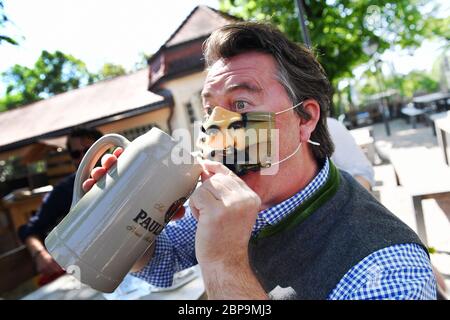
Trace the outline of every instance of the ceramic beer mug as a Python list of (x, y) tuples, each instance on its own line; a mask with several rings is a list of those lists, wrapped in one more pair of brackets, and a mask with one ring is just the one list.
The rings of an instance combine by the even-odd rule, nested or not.
[[(116, 134), (105, 135), (88, 150), (78, 169), (75, 180), (72, 205), (69, 213), (51, 232), (45, 240), (46, 247), (58, 264), (66, 270), (78, 268), (77, 273), (80, 281), (101, 292), (113, 292), (134, 264), (150, 246), (156, 237), (195, 188), (202, 169), (194, 157), (189, 154), (190, 161), (173, 161), (174, 150), (179, 147), (173, 138), (157, 128), (154, 128), (131, 143), (125, 138)], [(119, 146), (125, 149), (113, 167), (85, 195), (81, 187), (102, 154), (112, 146)]]

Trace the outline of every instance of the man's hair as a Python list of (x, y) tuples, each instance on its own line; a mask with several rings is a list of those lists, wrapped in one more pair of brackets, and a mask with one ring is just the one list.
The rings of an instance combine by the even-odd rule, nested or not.
[(68, 136), (66, 143), (66, 147), (69, 152), (71, 151), (70, 140), (73, 138), (87, 138), (92, 140), (95, 141), (102, 137), (103, 135), (101, 132), (95, 129), (81, 128), (75, 128), (73, 129), (72, 129)]
[[(317, 101), (320, 106), (320, 118), (315, 129), (311, 135), (311, 140), (319, 142), (320, 146), (311, 147), (314, 157), (318, 160), (322, 160), (326, 157), (330, 157), (335, 149), (327, 128), (327, 114), (330, 107), (332, 95), (332, 88), (323, 68), (310, 50), (289, 40), (284, 34), (274, 27), (266, 23), (250, 22), (239, 22), (224, 26), (213, 32), (203, 45), (203, 51), (207, 67), (211, 67), (216, 61), (233, 57), (243, 53), (252, 52), (259, 52), (269, 54), (275, 59), (278, 69), (278, 80), (285, 89), (294, 105), (306, 99), (311, 98)], [(301, 106), (295, 109), (299, 116), (309, 120), (311, 116)]]

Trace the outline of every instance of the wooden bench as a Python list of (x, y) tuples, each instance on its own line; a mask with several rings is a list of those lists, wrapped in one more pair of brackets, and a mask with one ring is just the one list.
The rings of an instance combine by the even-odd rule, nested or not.
[(448, 199), (450, 196), (450, 168), (441, 161), (439, 155), (439, 148), (433, 148), (417, 147), (415, 148), (394, 149), (389, 152), (389, 158), (394, 168), (398, 185), (403, 185), (411, 196), (414, 208), (415, 217), (417, 225), (417, 231), (419, 236), (426, 246), (428, 242), (423, 212), (422, 200), (427, 199)]
[(436, 115), (434, 119), (434, 125), (437, 137), (438, 143), (443, 153), (445, 163), (450, 166), (450, 160), (449, 162), (450, 154), (449, 147), (447, 137), (450, 136), (450, 111)]
[(28, 223), (30, 217), (34, 215), (41, 205), (43, 199), (46, 194), (52, 190), (52, 186), (47, 186), (36, 189), (32, 191), (26, 190), (17, 190), (4, 197), (2, 200), (4, 207), (8, 210), (9, 218), (12, 223), (13, 228), (16, 233), (21, 226)]

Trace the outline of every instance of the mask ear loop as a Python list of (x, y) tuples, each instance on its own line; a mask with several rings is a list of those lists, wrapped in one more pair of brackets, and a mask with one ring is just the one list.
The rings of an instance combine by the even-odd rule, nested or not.
[(276, 165), (278, 165), (286, 161), (292, 157), (299, 151), (302, 144), (302, 142), (300, 142), (296, 149), (292, 154), (285, 158), (277, 162), (273, 163), (271, 163), (271, 166)]
[[(292, 107), (286, 109), (275, 113), (275, 115), (278, 115), (288, 111), (296, 108), (300, 106), (305, 101), (301, 101)], [(311, 145), (320, 146), (320, 143), (318, 142), (313, 141), (309, 139), (308, 140), (307, 142), (311, 144)], [(289, 158), (287, 158), (275, 164), (278, 164), (287, 159)], [(294, 153), (294, 155), (296, 151), (297, 152), (300, 147), (300, 145)], [(289, 156), (290, 157), (293, 155)]]
[(298, 107), (302, 104), (303, 104), (304, 101), (302, 101), (297, 104), (291, 107), (281, 111), (277, 112), (275, 112), (275, 115), (278, 115), (288, 111), (294, 109)]

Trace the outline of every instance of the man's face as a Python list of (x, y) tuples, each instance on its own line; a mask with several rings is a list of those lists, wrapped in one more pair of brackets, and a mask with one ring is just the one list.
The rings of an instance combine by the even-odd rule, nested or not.
[(93, 145), (95, 141), (89, 138), (85, 137), (74, 137), (76, 138), (71, 138), (69, 142), (71, 148), (70, 153), (72, 160), (72, 161), (77, 169), (80, 164), (82, 159), (89, 148)]
[[(292, 102), (289, 98), (284, 88), (277, 79), (277, 68), (274, 60), (270, 55), (254, 52), (249, 52), (234, 57), (230, 59), (217, 61), (209, 70), (202, 93), (203, 105), (206, 114), (210, 113), (214, 107), (219, 106), (231, 111), (240, 113), (261, 111), (270, 112), (282, 111), (291, 106)], [(292, 153), (299, 144), (299, 120), (293, 110), (276, 116), (275, 128), (279, 129), (279, 158), (282, 159)], [(276, 179), (277, 175), (271, 176), (263, 176), (258, 172), (249, 172), (241, 178), (256, 192), (261, 196), (263, 192), (262, 188), (266, 188), (270, 180)]]

